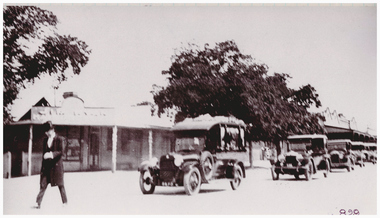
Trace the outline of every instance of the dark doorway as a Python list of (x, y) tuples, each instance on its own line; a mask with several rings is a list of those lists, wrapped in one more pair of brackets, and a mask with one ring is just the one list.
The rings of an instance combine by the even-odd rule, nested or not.
[(90, 150), (89, 161), (90, 169), (95, 169), (93, 170), (99, 169), (99, 138), (97, 133), (91, 133), (90, 138)]

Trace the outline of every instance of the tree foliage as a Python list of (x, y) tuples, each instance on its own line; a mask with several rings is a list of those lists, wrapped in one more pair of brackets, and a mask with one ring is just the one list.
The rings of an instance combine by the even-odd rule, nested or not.
[[(53, 30), (53, 34), (48, 35), (45, 30), (49, 28), (54, 29), (58, 22), (57, 17), (51, 12), (32, 6), (6, 6), (3, 10), (3, 85), (3, 120), (4, 124), (12, 120), (10, 114), (9, 107), (17, 97), (20, 90), (29, 82), (34, 82), (34, 78), (39, 78), (44, 74), (55, 75), (59, 83), (66, 80), (65, 70), (71, 67), (75, 75), (81, 73), (81, 68), (87, 64), (91, 52), (85, 42), (79, 40), (75, 37), (60, 35)], [(34, 40), (41, 40), (42, 42), (37, 51), (30, 55), (27, 51), (27, 44)]]
[(322, 133), (323, 129), (318, 121), (324, 118), (319, 114), (313, 114), (307, 111), (313, 104), (317, 107), (321, 106), (316, 90), (309, 84), (296, 91), (286, 86), (290, 76), (286, 74), (280, 74), (268, 75), (268, 66), (262, 63), (256, 63), (252, 57), (241, 53), (234, 41), (226, 41), (216, 44), (215, 48), (210, 48), (208, 44), (202, 49), (195, 45), (190, 45), (186, 48), (181, 49), (178, 53), (172, 56), (172, 64), (170, 68), (162, 73), (168, 76), (169, 85), (153, 92), (155, 102), (158, 106), (159, 113), (163, 113), (166, 108), (178, 108), (178, 113), (176, 119), (177, 123), (187, 117), (194, 117), (204, 114), (228, 116), (233, 115), (248, 124), (251, 132), (252, 140), (265, 140), (274, 141), (279, 140), (291, 134)]

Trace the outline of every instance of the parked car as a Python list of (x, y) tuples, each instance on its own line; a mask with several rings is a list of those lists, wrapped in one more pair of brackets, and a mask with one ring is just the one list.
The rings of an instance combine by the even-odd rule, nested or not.
[(272, 161), (272, 176), (273, 180), (279, 180), (279, 174), (289, 174), (294, 175), (297, 180), (300, 175), (305, 175), (306, 180), (310, 180), (313, 174), (317, 173), (318, 170), (322, 171), (326, 178), (330, 170), (330, 156), (327, 151), (327, 136), (314, 134), (315, 135), (294, 135), (288, 137), (287, 152), (278, 156), (277, 160)]
[(355, 169), (354, 168), (355, 162), (355, 158), (351, 150), (352, 144), (351, 140), (347, 139), (340, 139), (336, 140), (328, 140), (327, 147), (328, 151), (330, 155), (331, 165), (331, 169), (338, 168), (346, 168), (348, 172)]
[(355, 164), (360, 166), (361, 167), (365, 166), (364, 161), (365, 160), (364, 143), (360, 141), (352, 141), (352, 148), (353, 154), (355, 157)]
[(364, 145), (367, 149), (367, 156), (366, 158), (368, 162), (372, 162), (374, 164), (378, 163), (377, 162), (377, 144), (375, 143), (364, 143)]
[(140, 176), (140, 187), (143, 194), (151, 194), (155, 191), (155, 186), (183, 186), (187, 195), (192, 195), (197, 194), (200, 190), (202, 183), (207, 183), (217, 179), (225, 179), (229, 180), (233, 190), (237, 190), (246, 174), (243, 159), (247, 154), (245, 144), (245, 125), (242, 121), (225, 117), (208, 117), (196, 119), (188, 119), (183, 122), (179, 123), (173, 127), (175, 138), (175, 146), (174, 151), (162, 156), (158, 159), (154, 158), (148, 161), (143, 162), (139, 168)]

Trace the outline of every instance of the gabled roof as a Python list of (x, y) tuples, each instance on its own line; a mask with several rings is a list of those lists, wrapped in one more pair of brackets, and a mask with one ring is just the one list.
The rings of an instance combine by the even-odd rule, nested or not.
[[(37, 103), (32, 106), (40, 106), (49, 107), (51, 106), (49, 102), (44, 98), (46, 97), (42, 97)], [(19, 120), (19, 121), (26, 120), (30, 120), (31, 118), (31, 109), (29, 109)]]

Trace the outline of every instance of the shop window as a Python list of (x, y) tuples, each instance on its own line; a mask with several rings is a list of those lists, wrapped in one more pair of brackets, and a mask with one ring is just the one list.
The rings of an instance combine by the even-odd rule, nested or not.
[(63, 159), (69, 161), (78, 161), (80, 160), (81, 148), (80, 144), (82, 128), (78, 126), (74, 126), (70, 127), (67, 127), (66, 138), (65, 136), (64, 145), (64, 150)]
[(79, 161), (80, 159), (80, 143), (78, 139), (67, 139), (67, 143), (65, 151), (65, 160), (75, 160)]

